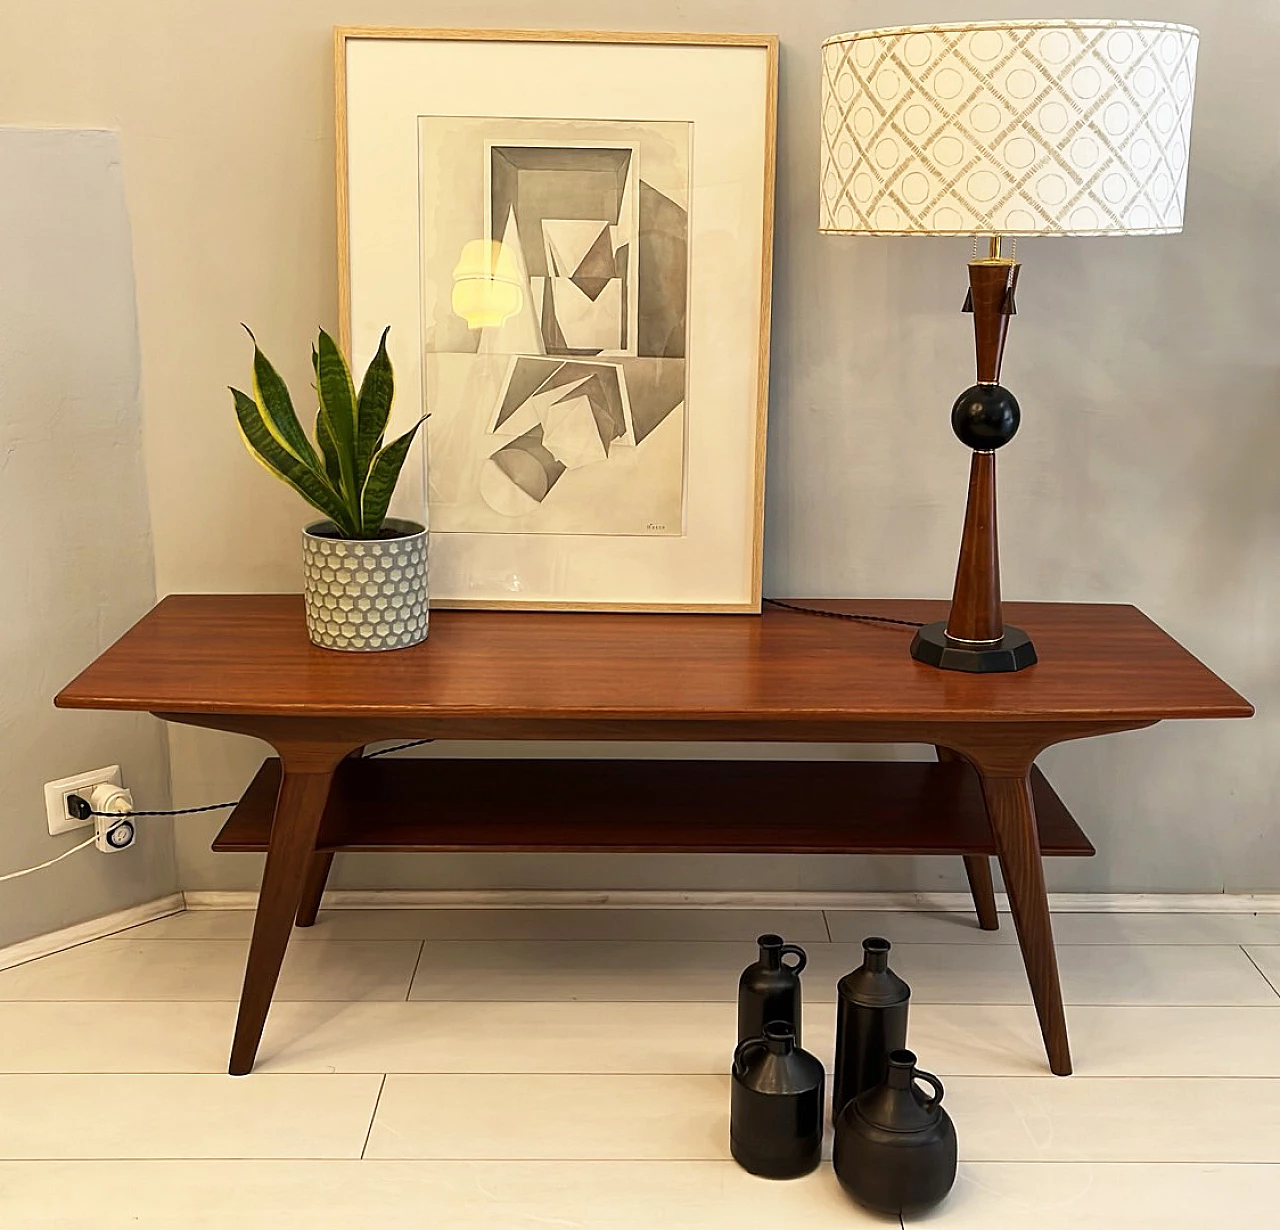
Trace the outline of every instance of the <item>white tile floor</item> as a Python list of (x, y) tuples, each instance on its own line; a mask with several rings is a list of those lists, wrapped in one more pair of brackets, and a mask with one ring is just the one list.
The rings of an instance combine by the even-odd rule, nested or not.
[(923, 1221), (965, 1230), (1130, 1230), (1275, 1224), (1280, 1200), (1280, 917), (1064, 914), (1055, 920), (1077, 1075), (1067, 1081), (1049, 1077), (1008, 917), (998, 935), (981, 934), (968, 916), (734, 911), (336, 911), (295, 936), (254, 1076), (237, 1080), (223, 1075), (251, 914), (185, 913), (0, 973), (0, 1227), (307, 1230), (450, 1226), (465, 1230), (698, 1230), (891, 1225), (850, 1205), (827, 1167), (794, 1184), (754, 1180), (727, 1159), (728, 1063), (736, 973), (753, 955), (752, 937), (774, 929), (808, 947), (806, 1044), (831, 1065), (834, 979), (857, 961), (861, 936), (882, 933), (895, 941), (894, 964), (914, 986), (911, 1045), (944, 1080), (960, 1139), (961, 1177), (949, 1202)]

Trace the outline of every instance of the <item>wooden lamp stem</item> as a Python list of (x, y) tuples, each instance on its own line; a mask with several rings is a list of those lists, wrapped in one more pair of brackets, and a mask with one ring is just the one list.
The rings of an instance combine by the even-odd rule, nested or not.
[(972, 458), (966, 512), (951, 608), (945, 631), (950, 638), (968, 643), (991, 644), (999, 641), (1003, 635), (998, 549), (995, 453), (990, 451), (974, 451)]
[[(995, 643), (1003, 636), (999, 569), (996, 497), (996, 462), (994, 449), (978, 449), (973, 454), (964, 527), (951, 610), (946, 631), (950, 638), (970, 643)], [(966, 307), (974, 316), (978, 385), (998, 385), (1020, 265), (1000, 257), (998, 245), (992, 257), (969, 263), (970, 290)]]
[(976, 346), (977, 378), (979, 384), (998, 384), (1010, 320), (1016, 312), (1014, 299), (1020, 266), (1016, 261), (998, 256), (969, 263), (970, 291), (964, 310), (973, 314)]
[(975, 672), (1016, 671), (1033, 664), (1036, 659), (1030, 640), (1020, 630), (1005, 628), (1002, 614), (998, 547), (995, 451), (1014, 437), (1021, 415), (1014, 395), (998, 384), (1020, 265), (1002, 255), (998, 237), (986, 259), (976, 259), (969, 264), (970, 289), (964, 308), (974, 316), (978, 382), (958, 398), (952, 413), (952, 426), (960, 440), (973, 449), (967, 505), (949, 620), (922, 629), (912, 646), (913, 656), (933, 666)]

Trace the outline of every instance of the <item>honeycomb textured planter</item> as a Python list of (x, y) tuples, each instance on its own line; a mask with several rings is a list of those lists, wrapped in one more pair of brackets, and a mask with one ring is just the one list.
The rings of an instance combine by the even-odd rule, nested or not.
[(308, 633), (313, 643), (325, 648), (344, 651), (380, 651), (404, 648), (422, 642), (428, 635), (428, 574), (427, 531), (418, 523), (388, 518), (385, 527), (402, 533), (402, 537), (360, 541), (325, 535), (337, 531), (329, 521), (309, 525), (303, 532), (304, 596)]

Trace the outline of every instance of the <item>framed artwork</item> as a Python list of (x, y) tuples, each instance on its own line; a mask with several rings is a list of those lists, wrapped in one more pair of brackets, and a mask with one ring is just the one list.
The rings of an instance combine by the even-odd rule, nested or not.
[(440, 606), (755, 612), (760, 608), (778, 45), (774, 36), (339, 28), (335, 31), (340, 318), (343, 340), (358, 366), (373, 354), (384, 325), (397, 380), (396, 415), (405, 423), (430, 412), (417, 482), (403, 481), (396, 512), (429, 524), (432, 602)]

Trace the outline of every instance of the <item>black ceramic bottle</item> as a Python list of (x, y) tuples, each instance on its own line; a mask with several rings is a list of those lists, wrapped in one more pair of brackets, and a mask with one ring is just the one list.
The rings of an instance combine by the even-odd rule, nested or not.
[(732, 1078), (730, 1141), (732, 1157), (751, 1174), (777, 1179), (795, 1178), (812, 1172), (821, 1161), (825, 1075), (821, 1061), (798, 1046), (790, 1023), (773, 1021), (765, 1026), (762, 1036), (745, 1040), (735, 1049)]
[[(758, 936), (759, 959), (744, 970), (739, 981), (737, 1042), (762, 1037), (766, 1023), (777, 1021), (786, 1022), (793, 1027), (796, 1045), (801, 1043), (801, 989), (799, 976), (807, 963), (807, 955), (799, 946), (787, 943), (775, 933)], [(791, 954), (798, 958), (794, 964), (788, 964), (783, 958)]]
[(838, 984), (837, 1030), (833, 1080), (833, 1120), (849, 1101), (885, 1080), (888, 1053), (906, 1047), (910, 987), (888, 967), (889, 941), (872, 936), (863, 941), (864, 960), (862, 966), (843, 977)]
[[(941, 1201), (953, 1187), (957, 1167), (957, 1142), (953, 1122), (941, 1106), (943, 1087), (934, 1075), (917, 1070), (915, 1054), (905, 1049), (890, 1053), (886, 1083), (863, 1093), (844, 1107), (836, 1121), (833, 1164), (841, 1184), (860, 1203), (873, 1210), (898, 1216), (922, 1212)], [(928, 1096), (917, 1085), (917, 1080), (932, 1087)]]

